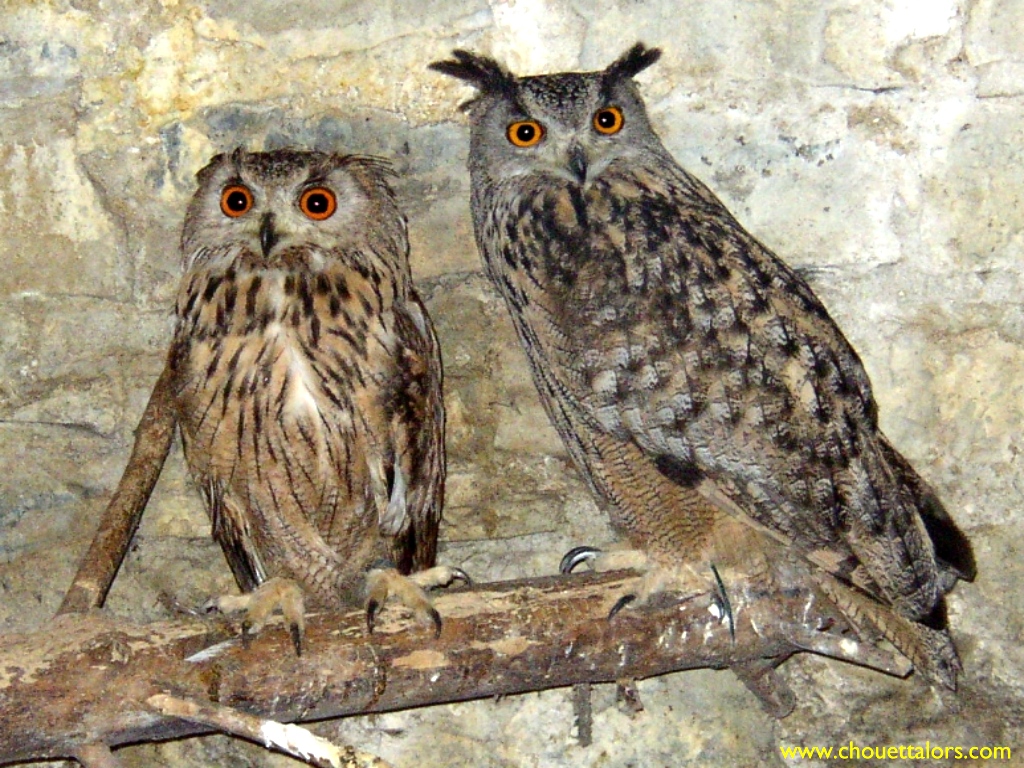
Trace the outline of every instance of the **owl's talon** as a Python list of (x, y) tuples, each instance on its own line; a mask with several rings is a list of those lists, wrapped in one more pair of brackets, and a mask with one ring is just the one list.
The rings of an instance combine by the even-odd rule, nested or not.
[(441, 636), (440, 635), (442, 630), (442, 620), (437, 610), (431, 606), (428, 612), (430, 618), (434, 625), (434, 635), (435, 639)]
[(607, 617), (607, 621), (611, 621), (623, 608), (637, 600), (637, 595), (633, 594), (626, 594), (618, 599), (611, 609)]
[(376, 599), (368, 599), (366, 607), (366, 621), (368, 634), (373, 634), (375, 626), (375, 619), (381, 608), (381, 604)]
[(472, 585), (472, 581), (468, 574), (460, 568), (452, 566), (436, 566), (425, 570), (412, 573), (407, 578), (415, 584), (426, 590), (437, 588), (446, 588), (456, 581), (459, 581), (466, 585)]
[(400, 573), (396, 569), (386, 564), (372, 568), (366, 576), (367, 606), (366, 616), (368, 633), (373, 634), (377, 618), (389, 597), (393, 597), (413, 611), (419, 622), (433, 626), (435, 638), (440, 636), (443, 624), (440, 615), (432, 605), (426, 591), (431, 588), (445, 587), (456, 581), (471, 583), (470, 578), (462, 569), (450, 566), (438, 566), (413, 573), (407, 576)]
[(735, 626), (734, 617), (731, 604), (722, 579), (715, 565), (711, 563), (710, 568), (715, 578), (716, 588), (712, 595), (713, 601), (728, 622), (731, 640), (735, 641)]
[(472, 586), (473, 582), (470, 576), (461, 568), (453, 567), (452, 570), (454, 579), (462, 581), (465, 586)]
[(289, 632), (297, 658), (302, 656), (303, 632), (297, 623), (291, 622), (289, 625)]
[(560, 573), (564, 575), (570, 574), (580, 564), (586, 562), (593, 563), (602, 552), (600, 548), (584, 545), (571, 548), (563, 557), (560, 562), (559, 569)]
[(298, 584), (290, 579), (276, 577), (268, 580), (251, 592), (239, 595), (225, 595), (209, 599), (202, 607), (205, 613), (219, 612), (223, 613), (244, 612), (245, 616), (241, 623), (241, 637), (243, 645), (247, 647), (252, 638), (261, 631), (275, 610), (280, 610), (284, 617), (296, 654), (301, 656), (302, 640), (304, 633), (304, 600), (302, 591)]

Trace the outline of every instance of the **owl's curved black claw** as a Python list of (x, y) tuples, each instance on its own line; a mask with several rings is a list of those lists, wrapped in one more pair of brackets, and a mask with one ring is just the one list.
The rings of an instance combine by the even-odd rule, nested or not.
[(619, 598), (613, 606), (608, 614), (607, 619), (609, 621), (624, 608), (628, 605), (636, 601), (638, 595), (632, 594), (626, 594)]
[(302, 590), (298, 583), (286, 577), (272, 577), (251, 592), (239, 595), (224, 595), (211, 599), (204, 604), (203, 609), (206, 613), (217, 612), (227, 613), (240, 612), (244, 613), (244, 618), (241, 623), (241, 636), (243, 645), (247, 645), (255, 635), (259, 634), (274, 612), (278, 610), (282, 613), (297, 655), (301, 655), (305, 627), (304, 618), (304, 600)]
[(442, 629), (442, 620), (437, 610), (431, 605), (428, 610), (428, 615), (434, 626), (434, 637), (437, 638), (440, 636)]
[(564, 555), (560, 562), (559, 569), (560, 573), (564, 575), (570, 574), (580, 564), (586, 562), (592, 562), (603, 552), (600, 548), (585, 545), (572, 548)]
[[(450, 573), (451, 581), (459, 581), (468, 586), (472, 586), (473, 582), (471, 578), (463, 569), (456, 567), (449, 567)], [(437, 586), (448, 586), (446, 585), (438, 584)]]
[(734, 617), (731, 604), (722, 579), (715, 565), (711, 563), (710, 568), (715, 578), (716, 585), (716, 589), (712, 596), (714, 602), (728, 622), (731, 640), (735, 641), (735, 628)]
[(373, 634), (376, 616), (380, 612), (381, 604), (375, 599), (371, 598), (367, 601), (366, 608), (366, 622), (368, 634)]
[(428, 589), (448, 586), (456, 581), (473, 584), (468, 574), (460, 568), (448, 566), (438, 566), (404, 576), (387, 562), (382, 562), (371, 568), (366, 577), (366, 618), (368, 633), (373, 634), (376, 619), (388, 599), (392, 596), (415, 613), (421, 623), (432, 625), (435, 638), (441, 634), (442, 620), (437, 610), (433, 607), (427, 594)]
[(303, 632), (297, 623), (291, 622), (288, 626), (290, 636), (297, 657), (301, 657), (302, 651)]

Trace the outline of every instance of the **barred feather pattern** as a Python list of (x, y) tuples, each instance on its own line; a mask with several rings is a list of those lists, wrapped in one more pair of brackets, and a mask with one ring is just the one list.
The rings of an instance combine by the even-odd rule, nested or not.
[[(188, 465), (209, 509), (213, 530), (242, 589), (248, 591), (275, 575), (296, 579), (318, 604), (360, 601), (361, 576), (377, 559), (388, 558), (406, 573), (434, 564), (444, 476), (443, 423), (440, 356), (432, 325), (409, 277), (404, 222), (376, 165), (334, 161), (329, 173), (345, 172), (355, 179), (349, 194), (365, 196), (355, 208), (367, 216), (365, 233), (354, 235), (363, 218), (347, 224), (343, 241), (325, 237), (326, 245), (312, 238), (285, 244), (268, 256), (244, 240), (203, 236), (202, 189), (184, 240), (197, 246), (184, 254), (189, 267), (178, 295), (176, 332), (170, 360), (175, 376), (179, 421)], [(263, 155), (238, 155), (233, 174), (252, 187), (293, 182)], [(289, 173), (305, 179), (305, 164), (326, 159), (294, 152), (285, 164)]]
[[(586, 467), (592, 449), (580, 435), (605, 434), (637, 445), (663, 475), (693, 487), (708, 479), (758, 526), (773, 531), (836, 574), (891, 602), (914, 618), (927, 614), (941, 596), (939, 572), (914, 500), (883, 457), (891, 449), (877, 429), (876, 406), (860, 360), (804, 281), (747, 234), (702, 184), (686, 174), (631, 164), (611, 166), (584, 194), (570, 183), (508, 183), (491, 191), (492, 211), (482, 227), (482, 240), (501, 245), (490, 249), (491, 265), (511, 309), (536, 379), (575, 458)], [(613, 506), (621, 527), (636, 528), (636, 511)], [(615, 491), (598, 487), (604, 497)]]
[(466, 104), (471, 126), (470, 168), (475, 233), (486, 271), (506, 301), (544, 406), (574, 461), (619, 530), (654, 562), (667, 568), (708, 558), (719, 522), (729, 515), (775, 541), (851, 593), (833, 598), (870, 622), (933, 679), (954, 688), (960, 663), (946, 630), (943, 597), (958, 579), (973, 579), (975, 566), (969, 543), (929, 488), (879, 430), (876, 404), (862, 362), (806, 282), (745, 230), (706, 185), (678, 165), (652, 129), (634, 76), (658, 61), (658, 51), (638, 43), (603, 71), (515, 77), (494, 60), (461, 51), (433, 68), (477, 87), (478, 95)]

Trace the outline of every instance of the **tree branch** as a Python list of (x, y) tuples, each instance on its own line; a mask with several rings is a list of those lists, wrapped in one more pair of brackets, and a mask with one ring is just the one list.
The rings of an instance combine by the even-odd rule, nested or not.
[(81, 612), (102, 606), (115, 576), (127, 551), (161, 471), (173, 439), (176, 423), (171, 385), (170, 367), (166, 365), (155, 386), (138, 426), (131, 456), (117, 488), (106, 508), (95, 536), (59, 609), (58, 614)]
[(859, 641), (835, 606), (812, 586), (777, 585), (776, 580), (726, 571), (724, 580), (732, 618), (723, 617), (721, 588), (607, 616), (622, 595), (636, 592), (638, 577), (630, 572), (527, 580), (484, 585), (437, 596), (436, 605), (445, 622), (440, 638), (403, 618), (404, 608), (385, 611), (372, 638), (365, 633), (363, 611), (308, 617), (304, 656), (296, 657), (287, 632), (277, 624), (245, 644), (225, 621), (184, 620), (136, 626), (90, 610), (101, 606), (137, 527), (174, 437), (175, 419), (169, 372), (165, 367), (141, 419), (130, 461), (55, 621), (43, 631), (0, 636), (0, 762), (73, 757), (86, 766), (113, 768), (118, 764), (110, 746), (221, 731), (264, 743), (320, 765), (385, 766), (381, 760), (349, 747), (341, 749), (277, 721), (306, 721), (574, 685), (580, 738), (588, 738), (590, 683), (619, 681), (621, 690), (641, 707), (631, 680), (694, 667), (732, 668), (768, 712), (780, 718), (793, 709), (793, 695), (775, 674), (775, 668), (793, 653), (809, 650), (903, 676), (912, 668), (906, 660)]
[(809, 590), (787, 589), (783, 594), (766, 593), (758, 581), (723, 572), (733, 608), (735, 640), (710, 592), (639, 609), (625, 609), (608, 621), (608, 611), (620, 596), (635, 589), (638, 579), (631, 571), (488, 584), (436, 596), (436, 606), (444, 618), (444, 632), (435, 640), (430, 630), (412, 622), (404, 608), (390, 606), (382, 613), (375, 635), (366, 636), (362, 611), (309, 616), (304, 654), (297, 658), (286, 629), (276, 622), (245, 646), (225, 620), (186, 619), (137, 626), (100, 613), (60, 616), (43, 631), (4, 635), (0, 644), (0, 763), (103, 753), (101, 747), (205, 733), (220, 727), (214, 719), (160, 706), (172, 700), (191, 702), (219, 717), (229, 712), (284, 721), (307, 721), (353, 714), (384, 711), (584, 683), (642, 678), (683, 669), (735, 667), (752, 691), (763, 687), (762, 700), (786, 699), (773, 677), (774, 666), (795, 652), (808, 649), (903, 676), (909, 672), (908, 663), (841, 633), (832, 607)]

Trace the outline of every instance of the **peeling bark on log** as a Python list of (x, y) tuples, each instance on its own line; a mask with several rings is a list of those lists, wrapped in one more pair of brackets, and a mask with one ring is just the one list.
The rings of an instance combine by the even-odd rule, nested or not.
[(736, 574), (726, 574), (735, 620), (735, 640), (710, 593), (639, 609), (625, 609), (609, 622), (609, 608), (638, 582), (631, 571), (480, 585), (436, 596), (435, 604), (445, 621), (440, 638), (411, 620), (404, 608), (388, 606), (373, 636), (366, 636), (362, 611), (309, 616), (304, 655), (296, 658), (286, 628), (276, 622), (245, 646), (225, 621), (189, 619), (134, 626), (99, 612), (58, 616), (46, 630), (0, 637), (0, 762), (75, 756), (95, 744), (111, 746), (211, 732), (210, 727), (164, 715), (153, 704), (162, 694), (283, 721), (305, 721), (531, 691), (583, 683), (647, 677), (682, 669), (739, 667), (748, 679), (756, 668), (766, 672), (754, 685), (772, 687), (774, 665), (798, 650), (814, 650), (903, 676), (910, 671), (903, 659), (837, 634), (832, 609), (809, 591), (794, 589), (778, 595)]
[[(300, 722), (574, 685), (581, 737), (586, 737), (590, 683), (617, 681), (627, 690), (632, 680), (684, 669), (731, 667), (769, 713), (782, 718), (793, 708), (793, 695), (775, 674), (775, 667), (795, 652), (812, 651), (904, 676), (911, 670), (905, 659), (857, 641), (833, 605), (815, 589), (750, 575), (726, 573), (734, 622), (723, 621), (721, 606), (711, 591), (606, 617), (621, 595), (636, 591), (638, 576), (629, 572), (489, 584), (439, 595), (434, 602), (445, 621), (440, 638), (402, 616), (405, 609), (386, 609), (372, 638), (365, 635), (363, 611), (309, 616), (303, 657), (296, 657), (286, 630), (278, 624), (246, 644), (225, 621), (180, 620), (139, 626), (90, 610), (101, 606), (133, 536), (172, 442), (175, 422), (167, 368), (154, 389), (138, 429), (132, 456), (55, 621), (43, 631), (0, 636), (0, 763), (70, 757), (97, 768), (117, 765), (109, 747), (221, 731), (252, 738), (265, 725), (255, 718)], [(379, 765), (383, 762), (347, 747), (342, 765)]]

